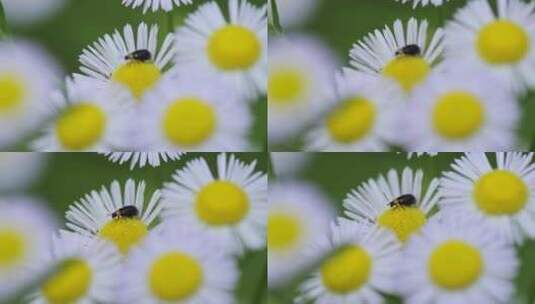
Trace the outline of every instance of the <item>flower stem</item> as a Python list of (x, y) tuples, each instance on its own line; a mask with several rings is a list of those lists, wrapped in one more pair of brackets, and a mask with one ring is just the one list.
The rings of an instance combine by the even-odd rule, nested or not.
[(271, 14), (269, 14), (269, 20), (270, 26), (275, 33), (282, 33), (282, 28), (280, 24), (279, 14), (278, 11), (278, 7), (276, 1), (277, 0), (270, 0), (270, 5), (271, 11), (270, 9)]

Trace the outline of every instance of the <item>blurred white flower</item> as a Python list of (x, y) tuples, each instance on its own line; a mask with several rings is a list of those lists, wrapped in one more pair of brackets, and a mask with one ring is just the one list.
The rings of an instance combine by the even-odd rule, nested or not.
[(328, 199), (314, 185), (293, 181), (285, 181), (269, 185), (269, 207), (267, 240), (268, 246), (268, 283), (270, 288), (279, 287), (285, 284), (313, 262), (321, 256), (303, 255), (316, 239), (328, 233), (330, 222), (335, 218), (335, 211)]
[(126, 260), (124, 270), (121, 276), (123, 283), (118, 291), (119, 297), (118, 303), (161, 303), (204, 304), (235, 304), (234, 289), (239, 278), (239, 273), (236, 262), (232, 256), (227, 255), (223, 249), (227, 244), (219, 242), (188, 226), (178, 225), (167, 222), (172, 226), (165, 226), (160, 233), (152, 232), (140, 246), (132, 251)]
[(0, 300), (8, 298), (28, 284), (34, 283), (53, 265), (42, 262), (47, 253), (55, 226), (55, 222), (43, 205), (43, 202), (28, 198), (22, 197), (5, 197), (0, 199)]
[(0, 147), (4, 148), (21, 140), (27, 133), (32, 132), (47, 118), (48, 112), (47, 103), (55, 86), (60, 81), (58, 69), (55, 62), (37, 46), (28, 42), (7, 40), (0, 42)]
[(336, 68), (336, 61), (328, 48), (322, 43), (314, 38), (302, 35), (293, 34), (271, 39), (269, 46), (269, 74), (268, 97), (268, 135), (270, 143), (275, 143), (287, 140), (303, 129), (306, 125), (311, 123), (331, 104), (330, 100), (334, 98), (334, 72)]
[(124, 114), (133, 104), (129, 94), (123, 90), (113, 90), (111, 86), (100, 88), (96, 80), (77, 81), (67, 78), (65, 84), (65, 93), (58, 90), (52, 94), (48, 103), (50, 115), (54, 117), (45, 127), (42, 135), (32, 143), (32, 147), (37, 151), (59, 152), (66, 151), (106, 151), (117, 149), (123, 142), (123, 124)]
[(43, 168), (45, 167), (48, 155), (41, 153), (30, 153), (8, 152), (0, 152), (0, 191), (7, 192), (25, 190), (31, 186), (41, 175)]
[(410, 2), (412, 1), (413, 3), (413, 8), (415, 8), (419, 5), (421, 4), (422, 7), (426, 6), (430, 4), (431, 4), (438, 7), (449, 1), (449, 0), (396, 0), (396, 1), (404, 3)]
[(37, 1), (33, 0), (2, 0), (1, 3), (4, 7), (8, 23), (14, 25), (20, 26), (29, 25), (46, 20), (51, 17), (63, 8), (67, 0), (41, 0)]
[(520, 119), (520, 110), (515, 94), (500, 81), (480, 70), (450, 65), (441, 71), (437, 70), (432, 73), (425, 82), (414, 90), (406, 111), (403, 115), (403, 139), (406, 151), (423, 151), (432, 152), (449, 151), (453, 152), (462, 151), (506, 151), (513, 150), (517, 142), (516, 130)]
[(313, 15), (320, 3), (318, 0), (276, 0), (277, 7), (278, 11), (279, 21), (282, 27), (291, 27), (300, 25), (304, 23)]
[(67, 231), (62, 231), (51, 240), (52, 243), (44, 258), (40, 263), (57, 266), (57, 271), (50, 276), (39, 286), (39, 290), (28, 296), (29, 303), (33, 304), (54, 303), (96, 303), (113, 302), (116, 298), (116, 290), (119, 286), (118, 281), (122, 261), (121, 256), (113, 245), (105, 241), (91, 238)]
[(302, 171), (305, 166), (306, 166), (310, 159), (310, 155), (306, 153), (300, 152), (270, 152), (273, 170), (277, 178), (282, 178), (291, 177)]
[[(246, 151), (250, 150), (248, 138), (252, 122), (252, 115), (245, 100), (217, 78), (208, 77), (195, 72), (189, 72), (187, 76), (170, 77), (163, 80), (152, 90), (146, 94), (141, 105), (134, 112), (134, 117), (124, 122), (135, 131), (129, 139), (136, 142), (133, 146), (142, 151), (210, 151), (214, 152), (225, 151)], [(133, 127), (131, 121), (137, 121)]]
[(399, 141), (398, 136), (400, 131), (396, 128), (404, 103), (404, 94), (395, 83), (387, 79), (375, 77), (346, 68), (343, 73), (336, 76), (337, 92), (336, 100), (324, 117), (307, 133), (305, 147), (306, 151), (347, 152), (389, 151), (389, 145)]

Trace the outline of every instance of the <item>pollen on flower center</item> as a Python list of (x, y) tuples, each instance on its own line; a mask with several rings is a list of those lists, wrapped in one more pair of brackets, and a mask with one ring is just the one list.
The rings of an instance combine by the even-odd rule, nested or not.
[(321, 275), (323, 283), (329, 290), (335, 293), (342, 294), (348, 293), (359, 289), (368, 281), (372, 268), (372, 259), (368, 253), (363, 248), (356, 246), (351, 246), (343, 249), (325, 261), (321, 267)]
[(8, 74), (0, 74), (0, 113), (4, 112), (6, 113), (12, 110), (17, 107), (23, 103), (24, 97), (26, 92), (23, 81), (14, 75)]
[(491, 64), (509, 64), (518, 62), (525, 58), (530, 49), (530, 38), (527, 32), (520, 26), (508, 20), (498, 20), (488, 24), (480, 30), (477, 38), (476, 47), (479, 54), (485, 61)]
[(416, 56), (401, 56), (395, 58), (386, 65), (383, 70), (383, 75), (396, 80), (403, 89), (408, 92), (411, 91), (414, 87), (425, 79), (431, 70), (429, 63), (424, 58)]
[(400, 241), (407, 241), (412, 234), (420, 230), (426, 222), (426, 216), (420, 208), (412, 207), (393, 207), (395, 208), (390, 208), (381, 214), (377, 220), (380, 225), (394, 232)]
[(197, 196), (195, 209), (198, 215), (202, 220), (210, 225), (218, 226), (223, 225), (231, 225), (239, 223), (248, 213), (250, 205), (247, 195), (242, 189), (233, 183), (225, 181), (213, 181), (201, 189)]
[(302, 224), (297, 217), (282, 213), (271, 213), (268, 218), (268, 246), (269, 250), (287, 250), (293, 248), (298, 242), (303, 232), (302, 229)]
[(22, 260), (23, 260), (26, 252), (26, 242), (24, 236), (18, 231), (11, 229), (2, 229), (0, 232), (0, 269), (4, 268), (8, 268), (17, 264)]
[(91, 268), (85, 260), (75, 258), (66, 260), (60, 265), (58, 271), (43, 284), (42, 292), (48, 303), (55, 304), (65, 304), (74, 303), (84, 296), (85, 296), (91, 284), (93, 278), (93, 274)]
[(130, 248), (144, 239), (148, 232), (148, 229), (142, 220), (135, 218), (122, 218), (111, 220), (103, 226), (99, 233), (99, 235), (103, 238), (113, 242), (123, 254), (127, 253)]
[(268, 98), (270, 102), (275, 102), (281, 105), (287, 105), (292, 104), (298, 100), (302, 95), (306, 86), (306, 81), (302, 72), (295, 69), (288, 69), (278, 69), (270, 72), (268, 87)]
[(529, 191), (525, 182), (518, 176), (511, 172), (503, 170), (494, 170), (482, 176), (474, 185), (474, 196), (477, 206), (484, 212), (491, 215), (510, 215), (515, 214), (524, 208), (528, 201)]
[(223, 70), (242, 70), (247, 69), (254, 65), (259, 60), (262, 50), (261, 43), (255, 34), (245, 27), (237, 25), (228, 25), (214, 32), (208, 43), (207, 49), (208, 55), (214, 65)]
[(463, 139), (468, 137), (479, 131), (483, 124), (485, 119), (485, 111), (481, 102), (476, 96), (468, 92), (459, 91), (451, 92), (439, 97), (432, 114), (433, 124), (435, 131), (442, 136), (453, 140)]
[(200, 99), (196, 98), (184, 98), (175, 101), (168, 107), (163, 119), (163, 126), (164, 132), (169, 140), (178, 145), (187, 146), (196, 146), (208, 140), (214, 133), (217, 122), (216, 113), (214, 109), (211, 105)]
[(346, 101), (338, 108), (333, 111), (327, 118), (327, 128), (332, 137), (337, 141), (344, 143), (350, 143), (359, 140), (368, 134), (373, 127), (376, 117), (376, 109), (374, 104), (365, 98), (358, 97)]
[(429, 274), (433, 282), (439, 286), (446, 289), (453, 290), (465, 289), (477, 281), (483, 272), (483, 260), (479, 251), (474, 247), (464, 241), (453, 240), (449, 240), (438, 246), (434, 249), (428, 261)]
[(125, 85), (138, 100), (143, 96), (146, 91), (154, 86), (161, 77), (161, 71), (153, 62), (145, 62), (131, 61), (133, 62), (128, 62), (117, 68), (117, 69), (112, 76), (112, 80), (118, 83)]
[(170, 301), (178, 301), (185, 300), (195, 294), (201, 285), (203, 280), (203, 270), (201, 264), (194, 258), (186, 254), (179, 252), (171, 252), (159, 257), (152, 265), (148, 274), (149, 276), (150, 287), (154, 295), (161, 300)]
[(107, 121), (106, 115), (102, 109), (96, 105), (91, 103), (82, 103), (72, 106), (59, 116), (56, 125), (56, 133), (61, 144), (68, 149), (73, 150), (83, 150), (89, 148), (99, 140), (102, 136), (106, 127)]

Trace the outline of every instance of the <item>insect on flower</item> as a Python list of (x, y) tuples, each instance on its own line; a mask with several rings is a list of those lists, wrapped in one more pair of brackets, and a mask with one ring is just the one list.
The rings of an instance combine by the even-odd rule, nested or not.
[(420, 56), (421, 54), (421, 49), (418, 45), (414, 44), (409, 44), (411, 45), (407, 45), (400, 49), (395, 52), (396, 56)]
[(125, 60), (141, 61), (142, 62), (149, 61), (152, 59), (152, 55), (150, 51), (145, 49), (139, 49), (141, 50), (137, 50), (125, 56)]
[(416, 198), (411, 194), (404, 194), (397, 198), (393, 200), (393, 201), (389, 203), (389, 206), (394, 208), (401, 207), (409, 207), (415, 204), (416, 204)]
[(123, 207), (112, 213), (112, 218), (114, 219), (129, 218), (133, 218), (138, 216), (139, 215), (139, 211), (138, 210), (135, 206), (131, 205), (128, 205)]

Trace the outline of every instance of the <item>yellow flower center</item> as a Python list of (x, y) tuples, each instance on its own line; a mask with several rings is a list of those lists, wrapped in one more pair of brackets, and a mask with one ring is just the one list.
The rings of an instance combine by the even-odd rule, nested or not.
[(25, 88), (24, 83), (20, 78), (14, 75), (8, 74), (0, 74), (0, 113), (5, 113), (9, 112), (23, 103), (26, 92)]
[(161, 77), (161, 72), (155, 64), (151, 62), (146, 62), (130, 61), (117, 68), (117, 70), (113, 73), (112, 80), (125, 86), (129, 89), (133, 96), (139, 100), (144, 94), (144, 93), (155, 85)]
[(302, 228), (302, 224), (299, 218), (288, 214), (280, 213), (271, 213), (268, 218), (268, 246), (269, 250), (286, 250), (291, 249), (296, 246), (303, 233)]
[(217, 226), (237, 224), (246, 216), (249, 210), (249, 200), (247, 194), (238, 186), (233, 183), (225, 181), (213, 181), (201, 189), (197, 196), (196, 203), (196, 211), (198, 215), (202, 220), (210, 225)]
[(203, 270), (201, 264), (194, 258), (186, 254), (179, 252), (172, 252), (164, 255), (155, 260), (149, 272), (149, 281), (150, 287), (154, 296), (161, 300), (168, 301), (180, 301), (185, 300), (195, 294), (203, 282)]
[(370, 132), (374, 125), (376, 117), (376, 108), (374, 104), (365, 98), (357, 97), (344, 102), (341, 107), (334, 110), (327, 118), (327, 128), (332, 137), (339, 142), (346, 143), (350, 143), (361, 139)]
[(381, 214), (378, 219), (378, 224), (394, 232), (400, 241), (405, 242), (414, 233), (419, 231), (422, 226), (426, 223), (426, 216), (420, 208), (410, 207), (393, 207), (395, 208), (390, 208)]
[(23, 260), (26, 253), (26, 241), (24, 235), (18, 231), (14, 229), (2, 229), (0, 232), (0, 270), (4, 268), (9, 268), (18, 264)]
[(86, 261), (79, 259), (70, 259), (63, 262), (56, 273), (47, 280), (43, 285), (42, 292), (48, 303), (55, 304), (69, 304), (77, 302), (81, 298), (85, 296), (91, 285), (93, 277), (92, 269)]
[(119, 219), (115, 219), (111, 220), (103, 226), (99, 233), (100, 237), (108, 240), (114, 243), (123, 254), (126, 254), (130, 248), (143, 240), (148, 233), (148, 229), (142, 220), (135, 218), (123, 218)]
[(477, 206), (484, 212), (491, 215), (511, 215), (515, 214), (524, 208), (528, 201), (529, 195), (529, 190), (525, 182), (518, 176), (511, 172), (503, 170), (496, 170), (485, 174), (474, 184), (474, 196)]
[(429, 63), (421, 57), (415, 56), (400, 56), (395, 58), (386, 65), (383, 70), (383, 75), (396, 80), (405, 91), (410, 92), (414, 87), (425, 79), (431, 70)]
[(455, 140), (463, 139), (469, 137), (479, 131), (483, 124), (485, 119), (485, 110), (479, 99), (474, 95), (470, 93), (461, 91), (446, 93), (438, 99), (433, 112), (433, 124), (436, 132), (443, 137)]
[(81, 103), (72, 106), (68, 109), (57, 119), (56, 126), (56, 131), (58, 139), (62, 146), (70, 150), (85, 150), (89, 148), (100, 140), (105, 130), (107, 122), (106, 116), (103, 110), (96, 105), (89, 103)]
[(262, 50), (261, 42), (253, 32), (243, 26), (235, 25), (228, 25), (214, 32), (208, 43), (207, 50), (208, 55), (212, 63), (220, 69), (225, 70), (242, 70), (250, 68), (259, 60)]
[(321, 275), (323, 283), (331, 292), (342, 294), (348, 293), (359, 289), (368, 281), (372, 268), (372, 259), (368, 253), (363, 248), (356, 246), (351, 246), (343, 249), (325, 261), (321, 267)]
[(485, 61), (491, 64), (509, 64), (518, 62), (525, 58), (530, 49), (530, 38), (527, 32), (520, 26), (508, 20), (498, 20), (488, 24), (480, 30), (477, 39), (476, 47), (479, 54)]
[(455, 290), (464, 289), (470, 286), (478, 280), (483, 271), (483, 260), (479, 251), (471, 245), (463, 241), (453, 240), (449, 240), (438, 246), (433, 251), (428, 262), (429, 274), (433, 282), (444, 289)]
[(268, 98), (270, 102), (273, 101), (280, 105), (289, 105), (294, 103), (299, 100), (307, 86), (305, 77), (301, 72), (295, 69), (279, 69), (270, 72), (268, 84)]
[(164, 116), (163, 123), (163, 129), (165, 134), (170, 141), (178, 145), (185, 146), (193, 146), (198, 145), (209, 139), (213, 134), (216, 128), (217, 120), (216, 113), (213, 107), (209, 104), (197, 98), (183, 98), (175, 101), (169, 106)]

